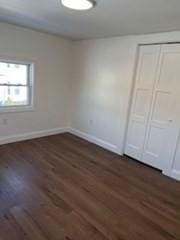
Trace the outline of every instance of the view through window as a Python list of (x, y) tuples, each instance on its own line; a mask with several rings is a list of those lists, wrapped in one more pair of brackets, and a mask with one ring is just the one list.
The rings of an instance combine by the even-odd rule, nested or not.
[(19, 63), (7, 62), (0, 61), (0, 108), (12, 107), (27, 106), (31, 105), (32, 92), (31, 89), (31, 79), (30, 72), (31, 64), (23, 64)]

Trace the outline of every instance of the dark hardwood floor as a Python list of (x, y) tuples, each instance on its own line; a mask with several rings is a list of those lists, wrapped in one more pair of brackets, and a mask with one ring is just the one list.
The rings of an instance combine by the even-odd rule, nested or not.
[(157, 171), (125, 157), (121, 157), (69, 134), (62, 134), (23, 142), (0, 146), (0, 240), (109, 240), (180, 240), (180, 183), (166, 177), (162, 175)]

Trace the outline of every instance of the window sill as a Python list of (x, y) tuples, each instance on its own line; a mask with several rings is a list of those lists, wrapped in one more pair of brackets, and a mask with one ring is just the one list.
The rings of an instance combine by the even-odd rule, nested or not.
[(22, 107), (3, 107), (5, 108), (1, 107), (3, 108), (0, 107), (0, 114), (5, 113), (14, 113), (23, 112), (34, 111), (34, 106), (26, 106)]

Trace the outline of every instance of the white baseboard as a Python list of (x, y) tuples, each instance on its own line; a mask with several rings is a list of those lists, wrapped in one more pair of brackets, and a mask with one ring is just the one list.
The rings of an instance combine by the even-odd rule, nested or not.
[(102, 147), (103, 148), (120, 155), (121, 155), (123, 154), (119, 152), (117, 146), (100, 139), (86, 133), (80, 131), (73, 128), (68, 128), (67, 131), (72, 134), (77, 136), (90, 142)]
[(175, 179), (180, 181), (180, 171), (176, 170), (172, 170), (171, 177)]
[(5, 137), (0, 138), (0, 145), (16, 142), (32, 139), (42, 137), (58, 134), (64, 133), (67, 132), (67, 128), (57, 128), (55, 129), (45, 130), (33, 132), (22, 134), (16, 135)]
[(51, 135), (60, 134), (68, 132), (77, 136), (90, 142), (102, 147), (103, 148), (120, 155), (122, 155), (121, 151), (120, 153), (117, 146), (100, 139), (88, 134), (72, 128), (68, 127), (69, 128), (65, 127), (63, 128), (59, 128), (55, 129), (45, 130), (33, 132), (21, 134), (9, 136), (0, 138), (0, 145), (16, 142), (20, 142), (21, 141), (43, 137)]

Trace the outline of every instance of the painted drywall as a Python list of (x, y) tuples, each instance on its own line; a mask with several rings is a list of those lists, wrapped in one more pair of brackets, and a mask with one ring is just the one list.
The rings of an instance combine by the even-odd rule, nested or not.
[(134, 65), (136, 48), (131, 43), (128, 38), (117, 38), (115, 39), (107, 39), (77, 42), (75, 50), (75, 58), (76, 58), (74, 79), (75, 83), (73, 86), (73, 94), (74, 98), (72, 102), (74, 103), (73, 108), (75, 110), (72, 115), (72, 127), (93, 136), (102, 140), (112, 145), (122, 151), (122, 144), (124, 140), (124, 134), (126, 123), (126, 116), (128, 107), (128, 103), (131, 89), (131, 82), (133, 69)]
[[(117, 152), (123, 154), (129, 108), (132, 93), (133, 81), (138, 44), (171, 42), (180, 41), (180, 32), (173, 32), (169, 33), (133, 36), (83, 41), (76, 42), (74, 48), (74, 65), (73, 84), (71, 88), (72, 101), (71, 122), (71, 127), (77, 131), (79, 135), (85, 136), (89, 136), (96, 139), (96, 142), (104, 142)], [(180, 159), (177, 159), (176, 165), (173, 166), (180, 169)]]
[[(9, 113), (0, 113), (0, 142), (7, 138), (9, 139), (13, 136), (39, 132), (42, 133), (42, 131), (46, 132), (52, 130), (62, 128), (67, 126), (68, 116), (68, 99), (70, 75), (70, 70), (69, 65), (71, 62), (72, 42), (58, 37), (15, 26), (10, 24), (0, 23), (0, 58), (6, 58), (25, 61), (35, 62), (35, 94), (34, 98), (35, 102), (34, 111), (29, 112)], [(7, 119), (7, 125), (2, 123), (4, 123), (4, 119)]]

